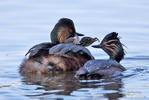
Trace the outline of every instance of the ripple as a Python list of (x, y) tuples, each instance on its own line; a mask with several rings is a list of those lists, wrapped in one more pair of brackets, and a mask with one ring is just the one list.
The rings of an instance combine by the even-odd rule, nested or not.
[(126, 57), (125, 60), (136, 60), (134, 61), (139, 60), (149, 60), (149, 56), (136, 56), (132, 57)]

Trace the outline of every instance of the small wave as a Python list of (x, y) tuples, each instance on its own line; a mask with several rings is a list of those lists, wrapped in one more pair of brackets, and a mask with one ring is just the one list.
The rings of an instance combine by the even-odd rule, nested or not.
[(125, 60), (149, 60), (149, 56), (135, 56), (133, 57), (126, 57)]
[(140, 75), (144, 74), (142, 75), (147, 74), (149, 73), (149, 67), (147, 66), (138, 66), (134, 68), (131, 68), (127, 70), (123, 73), (124, 77), (124, 78), (131, 77), (137, 75), (137, 76)]

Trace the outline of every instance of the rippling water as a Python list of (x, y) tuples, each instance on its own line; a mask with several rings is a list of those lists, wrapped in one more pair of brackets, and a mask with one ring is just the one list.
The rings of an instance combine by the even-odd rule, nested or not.
[[(28, 99), (33, 100), (41, 100), (98, 100), (96, 99), (105, 100), (149, 100), (149, 56), (149, 36), (148, 38), (149, 32), (149, 0), (106, 0), (102, 1), (96, 0), (76, 0), (72, 1), (68, 0), (56, 0), (52, 1), (48, 0), (1, 0), (0, 3), (0, 69), (0, 100), (26, 100)], [(63, 73), (55, 75), (48, 76), (44, 76), (30, 75), (24, 77), (19, 74), (18, 69), (20, 64), (24, 57), (24, 55), (30, 47), (41, 42), (45, 42), (50, 40), (50, 32), (59, 18), (66, 17), (73, 19), (75, 23), (76, 29), (78, 32), (86, 34), (87, 36), (98, 37), (101, 39), (108, 33), (114, 31), (118, 32), (121, 37), (121, 41), (127, 46), (126, 50), (127, 54), (121, 64), (126, 67), (127, 71), (124, 72), (124, 78), (111, 79), (91, 80), (77, 80), (73, 77), (73, 73)], [(101, 50), (94, 49), (89, 46), (90, 52), (94, 55), (96, 59), (104, 59), (108, 58), (106, 54)]]

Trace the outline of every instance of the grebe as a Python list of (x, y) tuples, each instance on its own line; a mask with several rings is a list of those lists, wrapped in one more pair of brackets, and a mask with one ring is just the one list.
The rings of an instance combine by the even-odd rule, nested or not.
[(85, 47), (89, 46), (93, 43), (97, 41), (99, 42), (99, 39), (97, 38), (86, 37), (82, 37), (84, 38), (81, 38), (79, 45), (80, 43), (80, 45)]
[[(65, 43), (69, 42), (74, 39), (75, 36), (78, 40), (78, 36), (84, 36), (84, 34), (78, 33), (76, 32), (73, 21), (71, 19), (65, 18), (61, 18), (56, 24), (51, 32), (51, 42), (46, 42), (38, 44), (34, 46), (30, 49), (29, 50), (26, 54), (27, 56), (29, 53), (29, 58), (35, 58), (39, 56), (44, 56), (48, 55), (48, 52), (49, 48), (50, 48), (57, 44), (67, 42)], [(76, 41), (78, 41), (77, 39)]]
[[(72, 20), (65, 18), (62, 19), (61, 18), (55, 26), (51, 33), (51, 43), (49, 42), (39, 44), (34, 46), (30, 49), (26, 55), (29, 54), (29, 58), (23, 61), (20, 68), (20, 73), (24, 74), (29, 73), (45, 73), (45, 74), (57, 71), (72, 71), (77, 70), (84, 65), (85, 62), (89, 60), (94, 59), (94, 57), (93, 57), (88, 49), (84, 47), (83, 46), (88, 46), (99, 39), (95, 38), (93, 38), (87, 37), (88, 38), (83, 37), (80, 42), (80, 43), (72, 43), (75, 41), (74, 37), (77, 36), (83, 36), (83, 34), (77, 33), (75, 30), (75, 28)], [(88, 41), (89, 38), (90, 42), (85, 42), (86, 39)], [(83, 45), (82, 47), (81, 44)]]
[(105, 36), (101, 43), (98, 45), (93, 45), (92, 47), (96, 48), (100, 48), (104, 50), (110, 57), (110, 59), (106, 60), (90, 60), (85, 63), (84, 66), (79, 69), (76, 74), (75, 77), (80, 78), (82, 77), (91, 78), (95, 76), (99, 78), (102, 77), (106, 76), (110, 77), (118, 75), (121, 72), (126, 70), (119, 62), (123, 59), (125, 54), (122, 43), (121, 44), (120, 40), (118, 36), (118, 33), (114, 32), (111, 33)]

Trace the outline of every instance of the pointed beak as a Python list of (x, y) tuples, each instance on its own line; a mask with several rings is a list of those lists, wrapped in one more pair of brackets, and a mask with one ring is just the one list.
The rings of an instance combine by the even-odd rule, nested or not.
[(93, 48), (102, 48), (104, 46), (100, 45), (92, 45)]
[(84, 34), (78, 33), (76, 32), (75, 34), (79, 36), (84, 36)]
[(92, 38), (92, 41), (96, 42), (96, 41), (100, 42), (100, 40), (96, 37), (97, 38)]

